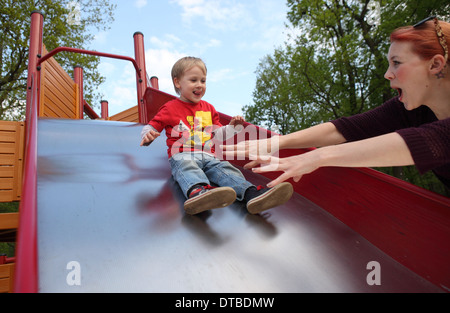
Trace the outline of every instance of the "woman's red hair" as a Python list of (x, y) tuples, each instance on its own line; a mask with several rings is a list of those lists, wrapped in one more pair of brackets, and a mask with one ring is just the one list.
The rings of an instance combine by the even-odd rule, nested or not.
[[(444, 55), (444, 51), (439, 42), (436, 32), (434, 21), (431, 20), (418, 27), (408, 26), (396, 29), (390, 36), (391, 43), (396, 41), (403, 42), (409, 42), (413, 43), (413, 52), (417, 54), (424, 59), (428, 60), (438, 54)], [(450, 45), (450, 23), (439, 20), (440, 25), (448, 46)], [(446, 61), (450, 64), (450, 59)]]

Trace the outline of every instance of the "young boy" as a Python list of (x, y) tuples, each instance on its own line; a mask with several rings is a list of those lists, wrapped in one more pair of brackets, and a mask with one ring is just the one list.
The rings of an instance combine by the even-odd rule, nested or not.
[(284, 183), (270, 189), (257, 187), (247, 181), (239, 170), (226, 161), (221, 161), (214, 156), (214, 146), (211, 139), (215, 136), (222, 137), (230, 137), (235, 135), (234, 127), (244, 123), (244, 119), (240, 116), (233, 117), (228, 126), (221, 126), (219, 119), (219, 115), (212, 105), (202, 99), (206, 91), (206, 81), (207, 71), (206, 66), (200, 58), (186, 57), (181, 59), (173, 66), (172, 77), (175, 90), (180, 97), (163, 105), (157, 114), (142, 131), (141, 135), (142, 139), (141, 146), (147, 146), (160, 136), (160, 132), (164, 129), (166, 133), (169, 159), (174, 179), (179, 185), (187, 199), (184, 204), (185, 213), (193, 215), (208, 210), (227, 206), (237, 200), (246, 202), (247, 209), (251, 214), (256, 214), (282, 204), (289, 200), (293, 192), (292, 184)]

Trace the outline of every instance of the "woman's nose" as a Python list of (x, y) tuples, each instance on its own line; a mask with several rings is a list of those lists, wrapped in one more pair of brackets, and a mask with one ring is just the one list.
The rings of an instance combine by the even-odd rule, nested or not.
[(387, 80), (391, 80), (395, 77), (393, 73), (390, 69), (390, 66), (385, 73), (384, 76)]

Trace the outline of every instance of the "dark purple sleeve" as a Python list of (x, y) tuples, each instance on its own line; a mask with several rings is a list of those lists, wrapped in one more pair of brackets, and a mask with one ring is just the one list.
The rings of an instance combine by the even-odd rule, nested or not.
[(395, 132), (399, 133), (405, 141), (411, 153), (417, 168), (422, 173), (450, 163), (450, 119), (438, 121), (436, 117), (430, 109), (425, 106), (419, 108), (408, 112), (397, 98), (393, 98), (381, 106), (367, 112), (349, 117), (345, 117), (332, 121), (338, 130), (345, 137), (347, 141), (357, 141), (389, 133)]
[(450, 118), (421, 125), (420, 127), (401, 129), (397, 131), (405, 141), (411, 153), (417, 168), (422, 173), (450, 163)]
[(407, 112), (402, 103), (398, 101), (398, 98), (393, 98), (382, 105), (372, 110), (349, 117), (343, 117), (332, 122), (341, 134), (345, 137), (347, 141), (357, 141), (393, 132), (403, 128), (414, 126), (419, 126), (421, 123), (420, 119), (423, 112)]

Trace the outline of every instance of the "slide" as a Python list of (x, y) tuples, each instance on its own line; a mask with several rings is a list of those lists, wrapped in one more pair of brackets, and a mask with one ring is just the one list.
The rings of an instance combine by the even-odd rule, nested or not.
[[(38, 125), (37, 230), (39, 292), (176, 292), (189, 293), (211, 292), (215, 293), (240, 292), (264, 293), (305, 292), (443, 292), (440, 288), (422, 278), (387, 255), (332, 215), (297, 193), (284, 205), (258, 215), (247, 214), (245, 206), (237, 202), (228, 207), (190, 216), (183, 213), (184, 197), (172, 179), (167, 157), (164, 135), (147, 148), (139, 147), (141, 124), (99, 121), (40, 119)], [(268, 183), (267, 178), (242, 170), (247, 179), (258, 185)]]

